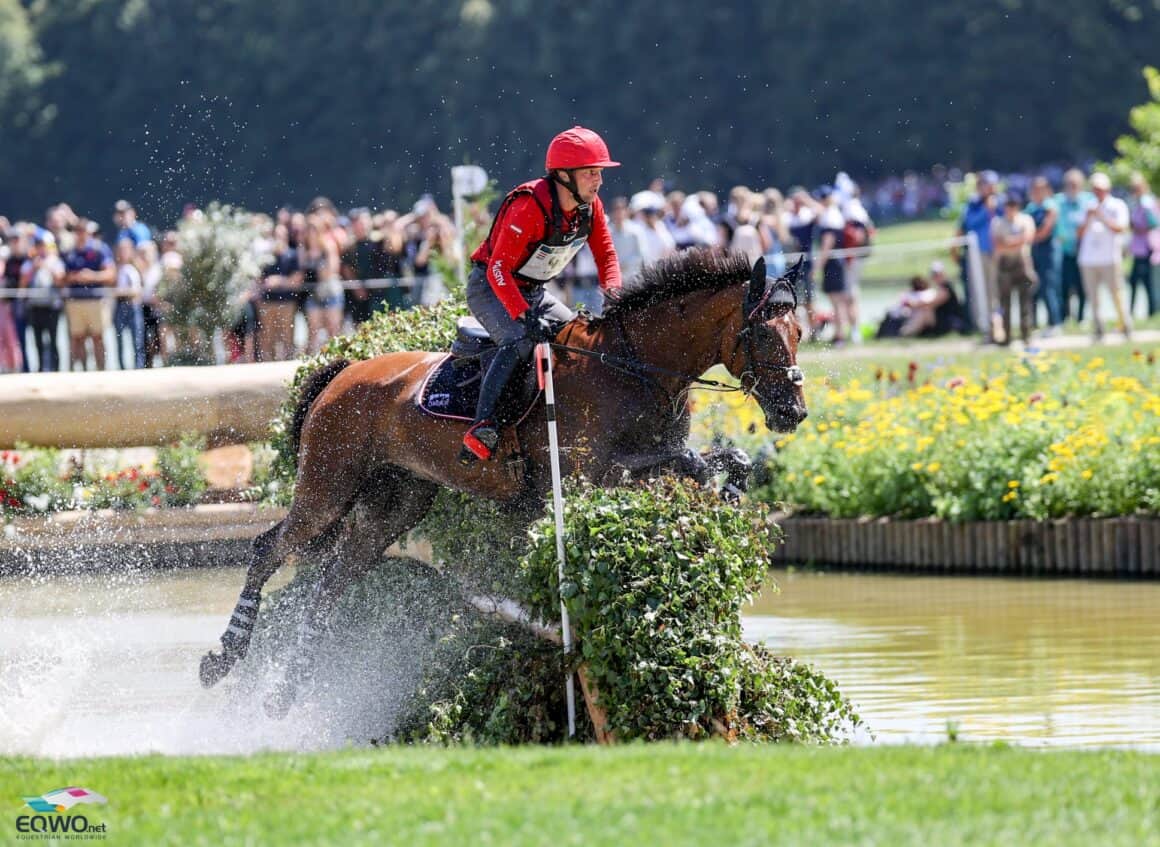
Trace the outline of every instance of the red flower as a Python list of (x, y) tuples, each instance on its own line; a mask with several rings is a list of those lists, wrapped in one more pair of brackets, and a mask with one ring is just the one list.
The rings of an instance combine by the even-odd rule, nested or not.
[(1034, 392), (1028, 399), (1028, 406), (1032, 405), (1045, 399), (1045, 395), (1041, 392)]
[(153, 507), (160, 505), (160, 497), (157, 495), (153, 495), (152, 499), (151, 497)]
[(143, 492), (149, 489), (149, 485), (147, 481), (143, 480), (139, 482), (138, 487), (139, 491)]

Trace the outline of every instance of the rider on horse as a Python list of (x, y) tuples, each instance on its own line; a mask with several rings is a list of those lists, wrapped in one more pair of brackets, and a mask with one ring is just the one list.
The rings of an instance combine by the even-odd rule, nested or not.
[(530, 358), (536, 343), (550, 340), (557, 326), (574, 318), (572, 310), (544, 290), (544, 284), (558, 275), (587, 242), (596, 262), (602, 290), (618, 288), (621, 282), (618, 260), (598, 192), (604, 167), (616, 167), (602, 138), (594, 131), (578, 126), (558, 134), (550, 143), (546, 157), (546, 176), (523, 184), (510, 191), (500, 206), (487, 236), (471, 256), (474, 265), (467, 284), (466, 299), (470, 310), (499, 347), (483, 378), (474, 421), (464, 437), (460, 458), (466, 465), (478, 459), (489, 459), (500, 439), (495, 409), (508, 381), (522, 363)]

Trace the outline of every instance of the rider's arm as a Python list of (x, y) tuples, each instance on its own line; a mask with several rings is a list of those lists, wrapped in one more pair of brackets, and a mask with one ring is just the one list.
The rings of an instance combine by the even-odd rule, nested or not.
[(593, 205), (592, 229), (589, 244), (597, 268), (602, 290), (616, 289), (621, 287), (621, 275), (618, 258), (608, 225), (604, 209), (600, 200), (595, 198)]
[(545, 223), (542, 211), (531, 196), (516, 196), (505, 211), (502, 219), (496, 222), (493, 242), (486, 269), (486, 277), (493, 291), (512, 318), (519, 319), (528, 308), (528, 304), (521, 292), (513, 273), (526, 259), (529, 245), (540, 241), (544, 236)]

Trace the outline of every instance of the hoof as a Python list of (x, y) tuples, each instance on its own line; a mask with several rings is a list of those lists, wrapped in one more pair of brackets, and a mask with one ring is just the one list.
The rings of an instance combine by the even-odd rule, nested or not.
[(283, 682), (272, 692), (266, 698), (263, 705), (266, 715), (273, 720), (282, 720), (287, 716), (296, 698), (295, 688), (288, 683)]
[(237, 660), (236, 654), (232, 655), (224, 652), (220, 653), (210, 652), (201, 657), (201, 685), (206, 688), (212, 688), (224, 679)]

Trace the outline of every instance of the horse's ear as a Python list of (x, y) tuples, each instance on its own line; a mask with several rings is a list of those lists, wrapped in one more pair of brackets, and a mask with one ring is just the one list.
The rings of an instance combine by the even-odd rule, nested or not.
[(752, 302), (759, 301), (764, 294), (767, 282), (766, 277), (766, 266), (764, 257), (759, 257), (753, 265), (748, 295), (748, 299)]
[(796, 284), (800, 279), (804, 265), (804, 255), (799, 257), (796, 261), (790, 268), (786, 276), (789, 282)]

